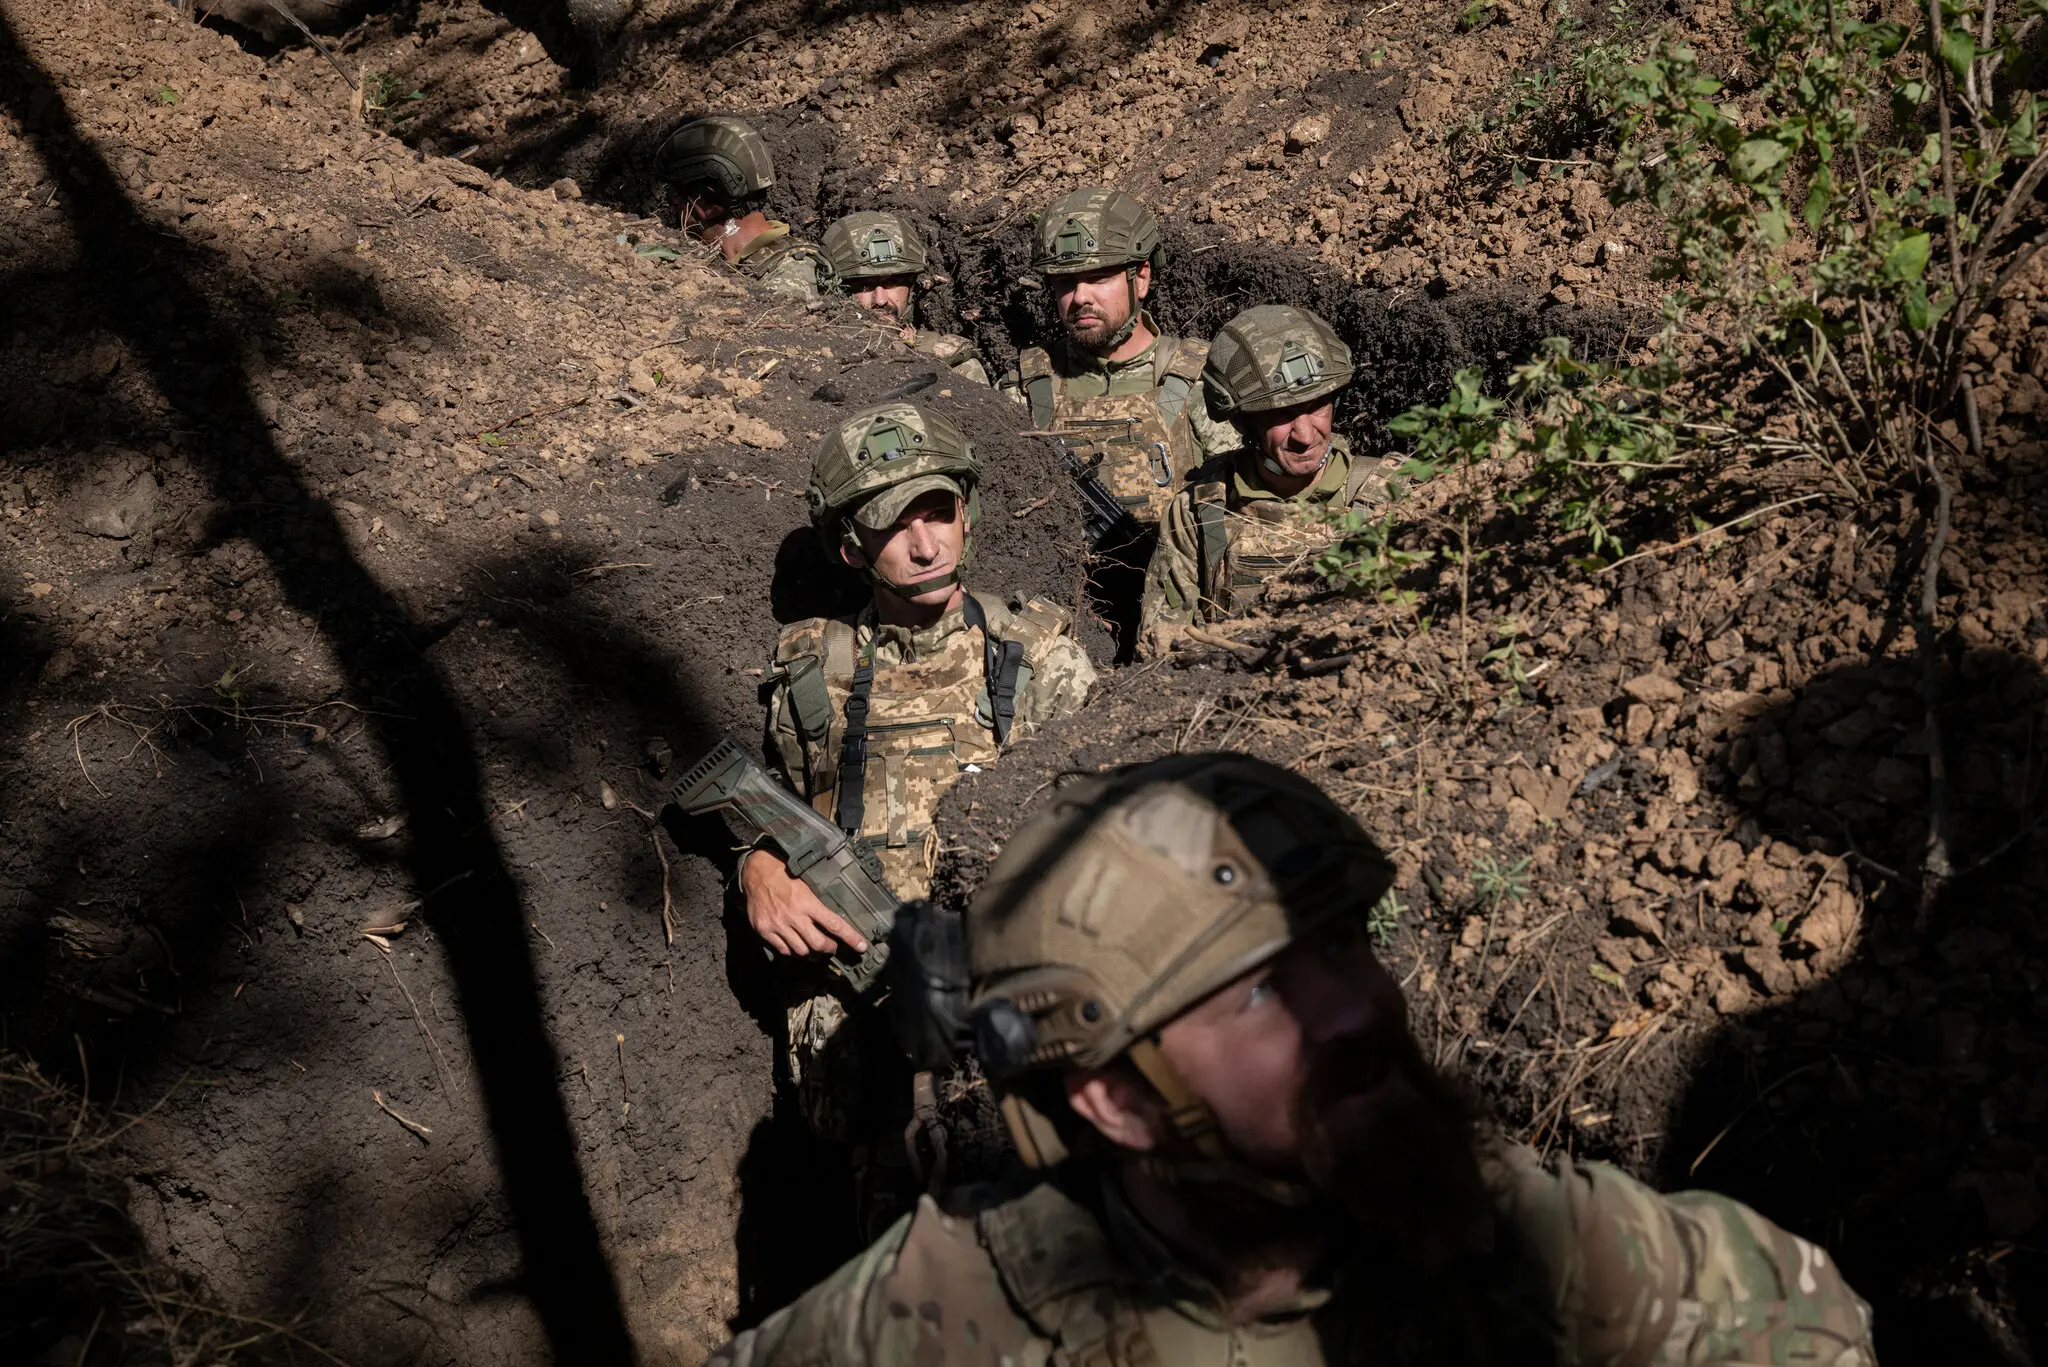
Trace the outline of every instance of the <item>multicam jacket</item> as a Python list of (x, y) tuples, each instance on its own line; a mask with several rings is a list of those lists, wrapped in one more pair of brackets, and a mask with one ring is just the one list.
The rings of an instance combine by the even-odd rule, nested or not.
[(1011, 397), (1030, 406), (1032, 425), (1038, 429), (1070, 433), (1068, 447), (1096, 469), (1103, 483), (1144, 525), (1157, 521), (1177, 486), (1202, 462), (1242, 444), (1236, 430), (1209, 417), (1202, 391), (1202, 369), (1208, 353), (1206, 342), (1161, 336), (1150, 314), (1141, 314), (1141, 322), (1155, 334), (1155, 341), (1139, 355), (1123, 362), (1108, 362), (1058, 339), (1050, 348), (1028, 348), (1019, 354), (1018, 368), (998, 386)]
[[(1483, 1276), (1476, 1270), (1415, 1298), (1490, 1310), (1459, 1322), (1373, 1291), (1363, 1254), (1281, 1310), (1247, 1323), (1229, 1323), (1214, 1291), (1179, 1266), (1107, 1183), (1048, 1179), (1015, 1196), (945, 1214), (929, 1197), (874, 1245), (796, 1302), (714, 1354), (711, 1362), (736, 1367), (861, 1367), (867, 1364), (1117, 1367), (1322, 1367), (1323, 1363), (1461, 1367), (1476, 1351), (1439, 1340), (1483, 1338), (1494, 1320), (1524, 1324), (1539, 1356), (1583, 1367), (1874, 1367), (1869, 1308), (1846, 1284), (1827, 1253), (1725, 1197), (1695, 1191), (1661, 1196), (1605, 1164), (1544, 1161), (1522, 1146), (1499, 1145), (1485, 1159), (1495, 1213), (1460, 1269), (1515, 1263), (1513, 1303), (1498, 1293), (1459, 1294)], [(1446, 1326), (1439, 1334), (1414, 1331), (1429, 1322)]]
[(1256, 598), (1267, 579), (1319, 552), (1335, 538), (1324, 519), (1329, 513), (1386, 499), (1388, 470), (1398, 461), (1365, 462), (1355, 459), (1344, 436), (1332, 435), (1329, 459), (1314, 485), (1284, 499), (1258, 481), (1249, 449), (1211, 462), (1194, 472), (1166, 509), (1157, 546), (1148, 567), (1141, 609), (1142, 628), (1218, 620)]
[(1015, 660), (1013, 741), (1039, 724), (1077, 711), (1096, 673), (1070, 632), (1071, 617), (1042, 599), (1024, 602), (969, 595), (987, 619), (985, 631), (970, 624), (965, 603), (929, 627), (916, 630), (878, 623), (872, 605), (851, 618), (806, 620), (783, 629), (767, 676), (769, 756), (791, 788), (829, 818), (842, 810), (839, 769), (857, 668), (865, 657), (872, 661), (858, 835), (875, 850), (891, 888), (903, 899), (926, 894), (935, 851), (931, 819), (941, 796), (970, 767), (989, 764), (999, 753), (992, 688), (1007, 644)]

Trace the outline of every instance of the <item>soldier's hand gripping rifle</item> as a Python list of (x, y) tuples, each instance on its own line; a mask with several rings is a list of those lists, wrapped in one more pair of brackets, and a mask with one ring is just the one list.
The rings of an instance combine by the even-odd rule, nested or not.
[(1091, 547), (1106, 549), (1130, 545), (1143, 536), (1143, 529), (1131, 512), (1102, 482), (1095, 466), (1082, 458), (1078, 451), (1101, 442), (1099, 434), (1074, 429), (1080, 425), (1128, 427), (1127, 421), (1117, 420), (1085, 420), (1051, 431), (1030, 431), (1024, 435), (1055, 440), (1061, 442), (1063, 467), (1075, 483), (1081, 497), (1085, 533)]
[(877, 980), (889, 955), (888, 940), (900, 901), (888, 888), (873, 854), (780, 784), (734, 740), (728, 736), (680, 777), (669, 793), (669, 801), (688, 815), (726, 810), (735, 814), (753, 837), (771, 842), (786, 860), (789, 873), (803, 880), (822, 902), (852, 925), (869, 945), (863, 955), (841, 945), (830, 964), (856, 992), (865, 993)]

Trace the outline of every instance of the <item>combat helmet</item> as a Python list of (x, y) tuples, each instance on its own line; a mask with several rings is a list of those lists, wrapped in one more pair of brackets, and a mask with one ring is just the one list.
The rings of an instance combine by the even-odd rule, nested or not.
[(680, 126), (663, 144), (658, 155), (663, 176), (681, 190), (705, 183), (717, 188), (726, 207), (739, 208), (756, 205), (776, 183), (773, 164), (766, 142), (750, 124), (736, 117), (721, 115), (697, 118)]
[(927, 267), (928, 249), (907, 217), (893, 211), (862, 211), (841, 217), (826, 228), (819, 247), (840, 279), (846, 281), (920, 274)]
[(1294, 939), (1340, 917), (1363, 918), (1393, 882), (1392, 863), (1356, 820), (1307, 779), (1265, 761), (1233, 752), (1175, 755), (1082, 780), (1061, 789), (1012, 836), (980, 888), (965, 921), (974, 1049), (1003, 1098), (1003, 1111), (1019, 1153), (1031, 1166), (1049, 1166), (1067, 1155), (1059, 1126), (1018, 1087), (1035, 1071), (1075, 1065), (1098, 1068), (1127, 1056), (1167, 1101), (1172, 1123), (1203, 1157), (1209, 1172), (1285, 1200), (1296, 1194), (1231, 1160), (1210, 1112), (1157, 1046), (1157, 1031), (1214, 991), (1276, 956)]
[(1211, 341), (1203, 377), (1211, 411), (1220, 416), (1260, 413), (1305, 404), (1334, 394), (1348, 385), (1355, 374), (1350, 350), (1323, 318), (1310, 311), (1284, 305), (1260, 305), (1242, 311), (1223, 325)]
[(1059, 198), (1033, 219), (1032, 270), (1048, 275), (1078, 274), (1121, 265), (1131, 272), (1149, 260), (1155, 274), (1164, 269), (1164, 254), (1160, 226), (1155, 215), (1127, 193), (1108, 189), (1082, 189)]
[(814, 458), (806, 499), (812, 526), (835, 560), (842, 545), (858, 545), (852, 521), (876, 530), (887, 529), (920, 496), (936, 490), (950, 490), (967, 504), (970, 534), (957, 566), (947, 579), (922, 581), (911, 587), (892, 585), (867, 569), (870, 581), (904, 594), (923, 593), (943, 583), (957, 582), (967, 569), (972, 549), (971, 530), (977, 508), (981, 463), (970, 439), (948, 418), (919, 404), (898, 400), (860, 409), (826, 434)]

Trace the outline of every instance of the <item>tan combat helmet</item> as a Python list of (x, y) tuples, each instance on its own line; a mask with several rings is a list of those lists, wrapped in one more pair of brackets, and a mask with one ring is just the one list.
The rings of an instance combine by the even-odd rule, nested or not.
[(1325, 320), (1313, 312), (1284, 305), (1259, 305), (1241, 312), (1226, 323), (1212, 339), (1203, 376), (1211, 410), (1220, 416), (1261, 413), (1305, 404), (1333, 395), (1350, 383), (1354, 373), (1351, 352)]
[(833, 222), (825, 231), (819, 247), (842, 281), (915, 275), (924, 271), (928, 258), (926, 246), (907, 217), (892, 211), (865, 211), (847, 215)]
[(1156, 275), (1165, 267), (1160, 225), (1152, 212), (1123, 191), (1087, 188), (1061, 197), (1033, 219), (1032, 270), (1048, 275), (1078, 274), (1121, 265), (1132, 272), (1149, 260)]
[(1228, 1157), (1210, 1112), (1157, 1047), (1157, 1031), (1214, 991), (1272, 958), (1296, 938), (1339, 916), (1362, 919), (1393, 882), (1391, 862), (1357, 822), (1310, 781), (1267, 762), (1238, 753), (1173, 755), (1064, 787), (1011, 837), (975, 898), (966, 920), (975, 1047), (990, 1078), (1004, 1091), (1003, 1110), (1020, 1154), (1031, 1166), (1047, 1166), (1067, 1156), (1058, 1128), (1020, 1093), (1005, 1086), (1036, 1070), (1101, 1066), (1127, 1055), (1166, 1100), (1173, 1124), (1220, 1174), (1286, 1199)]
[(696, 119), (682, 125), (664, 142), (658, 155), (663, 175), (680, 190), (707, 185), (715, 189), (724, 207), (738, 209), (755, 206), (775, 184), (773, 162), (764, 139), (749, 123), (736, 117), (720, 115)]
[(842, 544), (857, 544), (853, 521), (877, 531), (890, 528), (914, 500), (934, 490), (949, 490), (966, 503), (970, 534), (954, 572), (946, 579), (920, 581), (913, 589), (891, 584), (866, 570), (869, 579), (904, 594), (925, 592), (943, 583), (957, 582), (966, 571), (972, 550), (971, 530), (977, 508), (981, 464), (972, 443), (955, 424), (942, 415), (915, 403), (898, 400), (861, 409), (827, 433), (815, 455), (806, 500), (813, 527), (835, 559)]

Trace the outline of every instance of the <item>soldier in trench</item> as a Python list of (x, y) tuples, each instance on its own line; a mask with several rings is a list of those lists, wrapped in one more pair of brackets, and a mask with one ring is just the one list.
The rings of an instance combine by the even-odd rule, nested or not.
[(738, 117), (720, 115), (696, 119), (682, 125), (663, 143), (658, 155), (661, 170), (679, 198), (679, 225), (683, 232), (714, 251), (727, 267), (766, 290), (809, 302), (821, 296), (821, 277), (829, 282), (829, 267), (816, 247), (794, 237), (790, 224), (766, 217), (763, 206), (776, 178), (768, 146), (757, 130)]
[(1063, 786), (1005, 844), (964, 919), (964, 963), (928, 979), (972, 985), (926, 998), (942, 1033), (970, 1032), (1033, 1181), (986, 1185), (930, 1198), (822, 1284), (711, 1356), (728, 1367), (860, 1367), (864, 1364), (1237, 1364), (1243, 1367), (1568, 1367), (1875, 1367), (1870, 1313), (1825, 1250), (1712, 1192), (1658, 1193), (1604, 1164), (1538, 1154), (1489, 1128), (1466, 1093), (1423, 1057), (1399, 986), (1372, 949), (1366, 916), (1394, 877), (1389, 859), (1352, 817), (1305, 778), (1245, 755), (1182, 753)]
[[(875, 852), (891, 890), (906, 900), (927, 893), (938, 846), (932, 818), (940, 798), (964, 772), (999, 761), (1003, 749), (1041, 724), (1079, 710), (1096, 674), (1071, 634), (1071, 615), (1044, 600), (1004, 600), (967, 588), (981, 463), (972, 445), (952, 421), (921, 405), (900, 401), (863, 408), (827, 434), (815, 458), (807, 499), (814, 528), (831, 554), (864, 576), (873, 588), (868, 605), (848, 617), (800, 621), (780, 633), (765, 679), (768, 760), (789, 788)], [(894, 1152), (860, 1153), (880, 1134), (887, 1143), (892, 1097), (906, 1104), (892, 1126), (900, 1150), (909, 1089), (889, 1086), (891, 1063), (874, 1022), (849, 1021), (850, 1002), (825, 966), (839, 943), (863, 953), (867, 944), (853, 927), (826, 906), (772, 849), (746, 855), (739, 874), (750, 926), (775, 953), (793, 960), (786, 1059), (796, 1096), (812, 1129), (829, 1140), (855, 1145), (856, 1180), (873, 1187), (896, 1164)], [(869, 1190), (857, 1202), (866, 1215), (886, 1206), (886, 1195)]]
[(1333, 540), (1330, 514), (1383, 501), (1398, 459), (1369, 460), (1353, 453), (1344, 434), (1333, 431), (1334, 401), (1354, 376), (1350, 350), (1321, 316), (1289, 305), (1259, 305), (1235, 315), (1210, 341), (1203, 378), (1209, 409), (1234, 424), (1244, 444), (1195, 470), (1167, 507), (1145, 580), (1141, 612), (1144, 652), (1156, 655), (1187, 625), (1217, 620), (1250, 604), (1273, 575), (1302, 563)]
[(919, 298), (931, 264), (927, 246), (907, 217), (892, 211), (862, 211), (842, 217), (828, 226), (819, 244), (836, 286), (864, 309), (897, 328), (900, 341), (913, 354), (935, 361), (956, 376), (985, 386), (991, 382), (971, 340), (917, 326)]
[(1094, 548), (1105, 558), (1095, 577), (1097, 593), (1128, 649), (1137, 627), (1138, 578), (1149, 555), (1152, 533), (1171, 496), (1195, 466), (1240, 444), (1236, 431), (1209, 418), (1199, 386), (1208, 346), (1199, 341), (1162, 335), (1155, 319), (1142, 307), (1165, 263), (1160, 228), (1152, 212), (1122, 191), (1091, 189), (1070, 193), (1048, 206), (1033, 222), (1032, 269), (1045, 279), (1061, 331), (1047, 346), (1026, 348), (1000, 388), (1029, 407), (1033, 428), (1056, 433), (1136, 522), (1135, 544), (1106, 539)]

